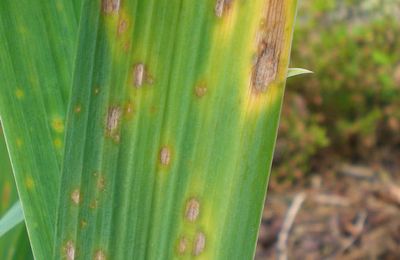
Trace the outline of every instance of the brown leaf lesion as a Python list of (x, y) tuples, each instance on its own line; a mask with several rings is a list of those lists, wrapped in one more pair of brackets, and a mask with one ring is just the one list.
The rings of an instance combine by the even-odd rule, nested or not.
[(160, 153), (160, 158), (159, 158), (162, 165), (167, 166), (170, 164), (171, 158), (171, 153), (170, 149), (166, 146), (165, 146), (161, 148)]
[(198, 200), (194, 198), (193, 198), (189, 200), (186, 205), (185, 215), (187, 220), (191, 222), (195, 222), (197, 219), (200, 213), (200, 204)]
[(106, 14), (111, 14), (118, 13), (120, 8), (120, 0), (102, 0), (102, 11)]
[(225, 13), (230, 10), (231, 6), (232, 6), (233, 0), (216, 0), (215, 9), (214, 7), (215, 15), (218, 17), (222, 17), (224, 13)]
[(193, 252), (192, 252), (194, 256), (198, 256), (199, 255), (204, 251), (206, 244), (206, 237), (204, 233), (202, 232), (198, 232), (196, 235), (195, 240), (194, 238)]
[(137, 88), (141, 88), (144, 84), (151, 85), (154, 83), (154, 79), (152, 75), (151, 75), (146, 67), (143, 63), (137, 63), (139, 64), (135, 64), (133, 68), (133, 86)]
[(286, 20), (284, 1), (278, 0), (269, 1), (258, 32), (256, 38), (258, 51), (252, 72), (252, 88), (256, 93), (265, 92), (270, 84), (275, 81), (278, 74), (279, 63), (284, 41), (285, 20)]
[(134, 66), (133, 73), (133, 82), (135, 87), (141, 87), (143, 84), (145, 76), (145, 68), (144, 64), (140, 63)]
[(255, 65), (253, 71), (253, 76), (252, 81), (253, 87), (256, 92), (264, 92), (267, 88), (269, 84), (275, 80), (277, 74), (278, 68), (279, 59), (275, 51), (275, 47), (266, 47), (258, 57)]
[(122, 18), (120, 18), (120, 21), (119, 19), (117, 30), (118, 36), (122, 35), (127, 29), (128, 27), (128, 23), (126, 19)]
[(118, 143), (119, 139), (119, 129), (118, 129), (120, 124), (122, 113), (122, 109), (118, 106), (113, 106), (109, 108), (106, 119), (106, 136), (111, 138)]

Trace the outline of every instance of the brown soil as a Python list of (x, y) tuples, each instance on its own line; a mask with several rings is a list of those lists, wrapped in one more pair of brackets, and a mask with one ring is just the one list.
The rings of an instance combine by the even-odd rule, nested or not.
[[(255, 260), (273, 259), (292, 259), (400, 259), (400, 163), (395, 160), (400, 157), (391, 155), (393, 159), (381, 158), (380, 163), (344, 164), (324, 170), (322, 174), (313, 174), (306, 177), (303, 183), (283, 186), (272, 182), (270, 186), (262, 221)], [(286, 233), (288, 238), (286, 244), (284, 238), (283, 223), (291, 217), (295, 220)], [(300, 204), (297, 212), (293, 212), (293, 203), (296, 199)], [(305, 195), (305, 199), (301, 203), (301, 196)]]

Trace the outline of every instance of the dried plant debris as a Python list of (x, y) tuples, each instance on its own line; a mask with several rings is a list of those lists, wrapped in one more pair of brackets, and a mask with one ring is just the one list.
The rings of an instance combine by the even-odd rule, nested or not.
[[(400, 178), (394, 174), (388, 175), (385, 171), (373, 170), (365, 166), (346, 164), (346, 172), (356, 170), (357, 174), (343, 174), (343, 166), (338, 166), (336, 171), (318, 175), (321, 179), (321, 185), (314, 187), (296, 185), (288, 189), (301, 190), (288, 196), (287, 189), (274, 191), (273, 185), (269, 195), (264, 212), (257, 250), (256, 259), (260, 260), (267, 259), (274, 259), (279, 257), (277, 237), (282, 231), (282, 226), (291, 205), (289, 197), (293, 198), (297, 192), (306, 192), (308, 199), (302, 205), (295, 218), (289, 234), (286, 248), (288, 259), (400, 259), (400, 208), (399, 204), (400, 184)], [(374, 178), (363, 178), (370, 175), (368, 171), (374, 172)]]

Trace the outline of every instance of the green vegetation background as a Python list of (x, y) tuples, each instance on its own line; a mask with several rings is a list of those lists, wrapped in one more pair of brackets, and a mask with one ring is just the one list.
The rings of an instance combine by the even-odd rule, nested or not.
[(370, 0), (361, 1), (337, 0), (316, 0), (312, 1), (301, 1), (293, 43), (291, 67), (302, 67), (315, 71), (314, 75), (301, 76), (288, 81), (283, 108), (272, 177), (272, 182), (288, 182), (299, 181), (306, 174), (331, 165), (338, 161), (350, 161), (356, 163), (360, 161), (383, 160), (386, 155), (399, 148), (400, 142), (400, 1)]

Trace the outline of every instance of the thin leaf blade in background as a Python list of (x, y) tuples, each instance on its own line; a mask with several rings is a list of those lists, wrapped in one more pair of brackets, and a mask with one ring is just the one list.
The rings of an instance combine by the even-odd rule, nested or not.
[(9, 231), (16, 227), (19, 224), (23, 222), (24, 218), (22, 209), (21, 205), (19, 201), (17, 201), (0, 219), (0, 237), (1, 237)]
[[(26, 260), (33, 259), (32, 251), (31, 250), (25, 224), (22, 222), (7, 233), (0, 236), (0, 259), (5, 260)], [(1, 196), (0, 205), (0, 219), (18, 199), (17, 189), (16, 188), (6, 146), (2, 129), (0, 124), (0, 192)]]

